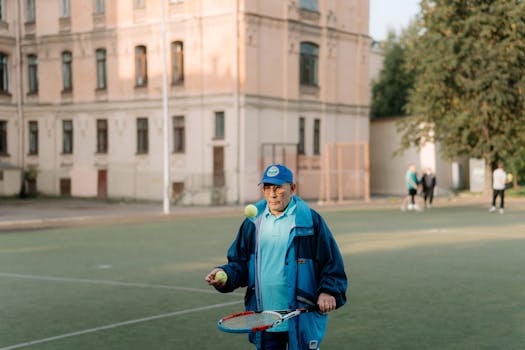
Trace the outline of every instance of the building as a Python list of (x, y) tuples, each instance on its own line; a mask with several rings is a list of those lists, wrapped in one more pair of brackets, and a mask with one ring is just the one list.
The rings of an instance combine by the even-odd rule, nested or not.
[[(286, 162), (294, 167), (303, 196), (318, 199), (323, 149), (328, 144), (355, 142), (368, 143), (369, 124), (368, 115), (369, 94), (368, 63), (370, 40), (368, 33), (368, 0), (165, 0), (164, 4), (151, 0), (61, 0), (35, 1), (1, 0), (0, 16), (0, 163), (30, 172), (33, 187), (43, 194), (88, 197), (160, 200), (165, 194), (164, 174), (169, 173), (169, 196), (173, 202), (186, 204), (241, 203), (256, 200), (260, 195), (256, 186), (263, 166), (270, 162)], [(168, 119), (164, 113), (164, 96), (167, 100)], [(169, 157), (164, 157), (165, 142), (168, 146)], [(166, 91), (163, 76), (168, 79)], [(163, 129), (167, 118), (167, 134)]]

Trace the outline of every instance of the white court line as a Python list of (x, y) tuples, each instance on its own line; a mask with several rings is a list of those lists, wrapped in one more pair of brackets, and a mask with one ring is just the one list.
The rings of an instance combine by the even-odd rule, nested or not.
[[(211, 288), (209, 289), (203, 289), (184, 287), (166, 285), (152, 284), (128, 282), (113, 281), (107, 280), (88, 279), (47, 276), (26, 274), (6, 273), (0, 272), (0, 277), (8, 277), (29, 279), (49, 281), (66, 282), (72, 282), (96, 284), (111, 285), (116, 286), (145, 288), (166, 289), (184, 291), (213, 294), (217, 294), (216, 290)], [(227, 293), (228, 295), (237, 296), (242, 296), (242, 293)]]
[(17, 344), (2, 348), (0, 350), (9, 350), (21, 348), (52, 341), (60, 340), (66, 338), (97, 332), (104, 330), (115, 328), (138, 323), (146, 322), (159, 319), (176, 316), (189, 313), (228, 306), (242, 303), (244, 301), (234, 301), (236, 302), (231, 302), (211, 305), (202, 307), (185, 310), (153, 316), (111, 324), (94, 328), (79, 331), (42, 339), (30, 341), (28, 342)]

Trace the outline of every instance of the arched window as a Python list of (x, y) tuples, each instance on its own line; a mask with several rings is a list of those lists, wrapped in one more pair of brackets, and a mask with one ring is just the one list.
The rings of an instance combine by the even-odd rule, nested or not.
[(319, 50), (318, 46), (312, 43), (306, 42), (302, 42), (300, 46), (300, 84), (303, 85), (318, 86), (318, 64)]
[(147, 52), (145, 46), (135, 46), (135, 86), (147, 86)]
[(64, 51), (62, 54), (62, 63), (63, 91), (70, 91), (73, 89), (72, 68), (72, 55), (70, 51)]
[(107, 85), (107, 73), (106, 54), (106, 50), (104, 49), (97, 49), (96, 52), (96, 59), (97, 81), (97, 89), (101, 90), (106, 89)]
[(176, 41), (171, 44), (171, 57), (172, 79), (172, 84), (181, 84), (184, 80), (184, 59), (183, 42), (179, 41)]

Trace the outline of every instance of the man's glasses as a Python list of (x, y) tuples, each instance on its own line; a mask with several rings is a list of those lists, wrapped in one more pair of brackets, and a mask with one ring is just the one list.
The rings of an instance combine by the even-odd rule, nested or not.
[(262, 191), (265, 193), (270, 194), (271, 192), (275, 192), (276, 195), (281, 195), (285, 192), (285, 188), (281, 187), (283, 186), (267, 184), (263, 184), (262, 187)]

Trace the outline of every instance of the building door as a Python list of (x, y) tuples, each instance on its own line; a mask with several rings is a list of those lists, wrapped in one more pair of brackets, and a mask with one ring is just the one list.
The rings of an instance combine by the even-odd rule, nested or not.
[(107, 197), (107, 171), (108, 170), (104, 169), (102, 170), (98, 170), (97, 197), (100, 199), (106, 199)]
[(213, 187), (217, 188), (225, 186), (224, 163), (224, 146), (214, 146), (213, 149)]
[(71, 179), (69, 178), (60, 178), (60, 195), (63, 196), (71, 196)]

